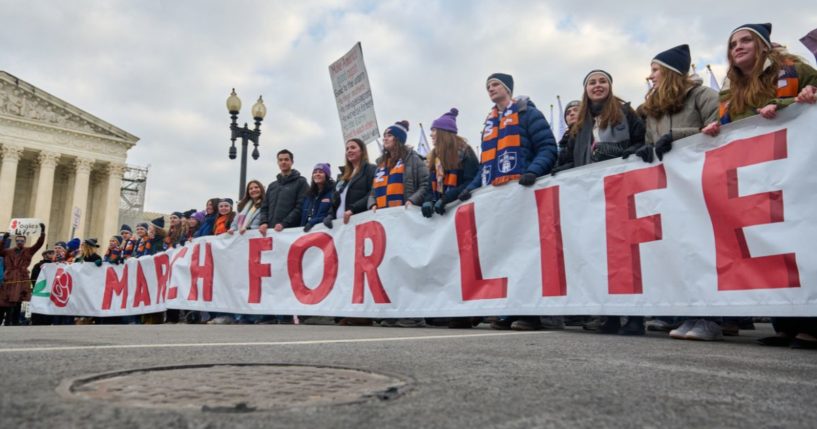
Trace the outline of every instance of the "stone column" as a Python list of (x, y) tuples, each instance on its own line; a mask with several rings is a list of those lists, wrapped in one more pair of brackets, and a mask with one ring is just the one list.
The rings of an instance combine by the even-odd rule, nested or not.
[(39, 168), (39, 172), (37, 180), (37, 185), (34, 197), (35, 201), (34, 210), (34, 217), (40, 219), (48, 228), (51, 209), (54, 181), (54, 175), (56, 167), (60, 154), (55, 152), (42, 151), (38, 156)]
[(81, 211), (81, 220), (74, 234), (75, 237), (85, 237), (84, 221), (90, 214), (87, 209), (87, 205), (89, 190), (89, 183), (91, 168), (94, 162), (94, 159), (84, 158), (77, 158), (74, 162), (75, 174), (73, 192), (73, 199), (68, 208), (67, 215), (70, 219), (73, 215), (73, 208), (78, 207)]
[(6, 231), (11, 219), (15, 191), (17, 171), (18, 164), (24, 149), (20, 146), (4, 144), (0, 151), (2, 154), (2, 163), (0, 169), (0, 230)]
[(122, 179), (126, 166), (120, 163), (110, 163), (107, 168), (108, 178), (106, 200), (104, 214), (104, 221), (103, 236), (98, 238), (102, 242), (106, 242), (112, 236), (118, 233), (119, 223), (119, 208), (121, 196), (121, 187)]

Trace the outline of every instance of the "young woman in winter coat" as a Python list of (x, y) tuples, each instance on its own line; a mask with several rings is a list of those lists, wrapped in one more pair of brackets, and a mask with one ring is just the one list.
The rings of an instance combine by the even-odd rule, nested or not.
[(628, 149), (636, 148), (644, 144), (645, 130), (643, 121), (629, 105), (613, 94), (611, 75), (604, 70), (592, 70), (584, 79), (584, 91), (576, 124), (571, 129), (566, 153), (558, 170), (580, 166), (623, 156)]
[(727, 54), (729, 65), (726, 83), (720, 94), (719, 120), (710, 124), (701, 131), (705, 134), (715, 136), (719, 134), (721, 126), (756, 114), (768, 119), (774, 118), (778, 110), (795, 102), (814, 104), (817, 99), (817, 71), (797, 57), (788, 53), (781, 47), (772, 43), (770, 37), (772, 28), (771, 24), (747, 24), (734, 29), (729, 38)]
[(428, 178), (429, 174), (427, 166), (416, 152), (405, 144), (409, 127), (408, 121), (400, 121), (389, 127), (384, 131), (383, 142), (384, 155), (377, 161), (377, 168), (368, 202), (369, 209), (375, 211), (379, 208), (405, 206), (421, 206), (424, 201), (429, 187)]
[(300, 225), (304, 227), (305, 232), (310, 231), (314, 225), (323, 222), (325, 217), (330, 214), (333, 205), (332, 198), (335, 186), (334, 181), (330, 178), (331, 168), (328, 163), (319, 163), (313, 168), (312, 177), (312, 181), (309, 191), (305, 197), (301, 206), (301, 220)]
[(73, 261), (76, 263), (84, 263), (88, 262), (93, 263), (98, 266), (102, 266), (102, 257), (97, 253), (97, 249), (100, 247), (96, 239), (85, 239), (80, 246), (79, 253), (78, 257)]
[(182, 246), (186, 243), (188, 235), (187, 224), (184, 219), (184, 215), (180, 212), (174, 212), (169, 216), (170, 223), (167, 235), (165, 238), (164, 250), (171, 249), (177, 247)]
[(698, 133), (706, 125), (718, 119), (718, 96), (716, 91), (703, 85), (689, 76), (691, 58), (688, 45), (680, 45), (656, 55), (651, 64), (651, 72), (649, 78), (653, 84), (653, 88), (641, 108), (646, 117), (646, 132), (645, 141), (647, 145), (652, 145), (659, 160), (672, 149), (672, 142)]
[(218, 214), (215, 221), (213, 231), (213, 235), (219, 235), (228, 232), (236, 214), (233, 210), (233, 200), (229, 198), (222, 198), (217, 205), (218, 210)]
[(430, 184), (430, 190), (422, 207), (422, 215), (430, 218), (435, 212), (440, 215), (445, 214), (445, 205), (458, 199), (459, 194), (472, 182), (477, 174), (480, 164), (476, 155), (465, 139), (457, 135), (457, 128), (456, 119), (459, 109), (453, 108), (432, 123), (431, 136), (434, 147), (429, 154), (428, 165)]
[(333, 196), (333, 207), (330, 215), (324, 218), (324, 225), (332, 229), (332, 220), (341, 218), (344, 224), (348, 223), (352, 215), (366, 211), (368, 199), (371, 192), (376, 166), (370, 163), (366, 146), (362, 140), (355, 138), (345, 142), (345, 165), (342, 170), (342, 174), (338, 176), (337, 182)]
[(208, 236), (213, 234), (216, 219), (218, 215), (218, 206), (221, 199), (219, 198), (212, 198), (207, 201), (204, 213), (205, 214), (204, 219), (201, 223), (201, 225), (194, 235), (194, 237)]
[(256, 229), (260, 226), (260, 219), (259, 215), (265, 192), (263, 184), (257, 180), (250, 180), (247, 184), (243, 198), (239, 201), (237, 214), (232, 222), (228, 231), (231, 234), (237, 231), (243, 235), (247, 230)]

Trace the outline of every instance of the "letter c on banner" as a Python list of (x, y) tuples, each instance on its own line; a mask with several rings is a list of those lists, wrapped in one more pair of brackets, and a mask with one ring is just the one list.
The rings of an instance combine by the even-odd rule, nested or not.
[[(292, 289), (299, 302), (310, 305), (320, 303), (332, 291), (338, 272), (338, 255), (332, 237), (326, 233), (320, 232), (305, 235), (296, 240), (290, 247), (287, 264)], [(307, 250), (312, 247), (316, 247), (323, 252), (323, 276), (318, 286), (312, 290), (306, 286), (303, 277), (303, 258)]]

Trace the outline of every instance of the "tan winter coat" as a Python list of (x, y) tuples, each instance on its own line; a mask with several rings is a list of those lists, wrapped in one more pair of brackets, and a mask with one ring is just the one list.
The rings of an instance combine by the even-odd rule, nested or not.
[(718, 120), (719, 98), (718, 94), (715, 90), (698, 84), (690, 89), (686, 97), (683, 108), (680, 112), (670, 115), (664, 115), (660, 118), (648, 116), (646, 120), (646, 133), (645, 140), (647, 144), (653, 144), (671, 130), (673, 141), (699, 133), (702, 127)]

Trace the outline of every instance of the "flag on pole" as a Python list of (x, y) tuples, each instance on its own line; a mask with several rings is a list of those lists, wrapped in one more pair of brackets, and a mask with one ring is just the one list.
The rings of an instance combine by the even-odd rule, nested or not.
[(417, 146), (417, 151), (420, 156), (424, 158), (430, 153), (430, 147), (427, 139), (425, 133), (422, 123), (420, 123), (420, 137), (419, 142)]
[(557, 99), (558, 111), (560, 112), (559, 129), (559, 140), (564, 135), (567, 130), (567, 125), (565, 119), (564, 110), (562, 105), (561, 100), (559, 95), (557, 95)]
[(817, 60), (817, 29), (814, 29), (802, 38), (800, 40), (815, 57)]
[(709, 86), (713, 89), (717, 91), (720, 91), (720, 86), (711, 69), (710, 65), (707, 65), (706, 67), (709, 73)]
[(554, 123), (554, 105), (552, 104), (550, 104), (550, 110), (549, 125), (552, 127)]

